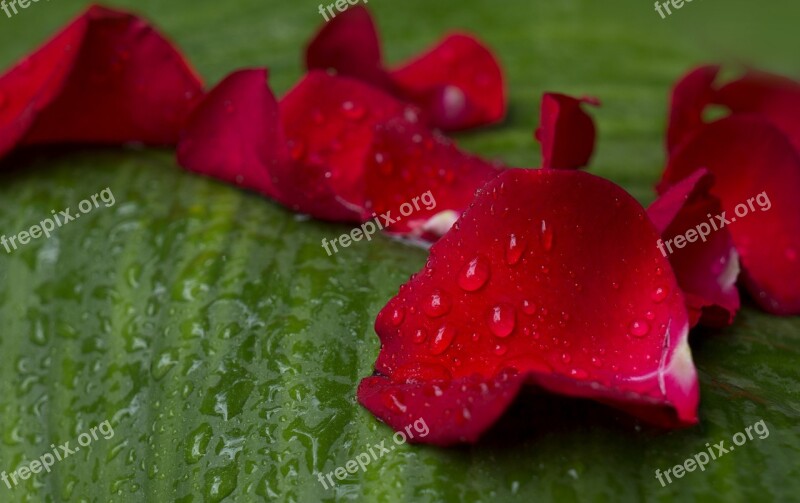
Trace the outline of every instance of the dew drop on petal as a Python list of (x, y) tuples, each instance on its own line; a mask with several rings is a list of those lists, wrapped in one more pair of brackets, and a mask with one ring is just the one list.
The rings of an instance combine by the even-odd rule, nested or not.
[(455, 337), (456, 333), (455, 329), (449, 325), (445, 324), (439, 328), (430, 345), (430, 350), (431, 354), (436, 355), (442, 354), (449, 348)]
[(510, 304), (502, 303), (492, 308), (490, 316), (490, 329), (495, 336), (502, 338), (507, 337), (513, 332), (515, 325), (515, 314), (514, 309)]
[(654, 302), (659, 303), (663, 301), (667, 296), (669, 290), (665, 287), (657, 287), (652, 293), (651, 297)]
[(427, 333), (424, 328), (420, 328), (415, 331), (413, 338), (413, 343), (419, 344), (423, 343), (427, 337)]
[(646, 336), (649, 332), (650, 328), (648, 323), (644, 321), (638, 320), (640, 321), (635, 321), (631, 324), (630, 329), (631, 334), (637, 337), (642, 337)]
[(391, 323), (395, 326), (399, 326), (402, 322), (404, 318), (404, 311), (403, 307), (397, 307), (392, 311), (391, 318)]
[(506, 252), (506, 261), (508, 265), (514, 265), (518, 263), (524, 253), (525, 247), (524, 243), (521, 238), (513, 234), (509, 235), (509, 240)]
[(489, 264), (482, 256), (476, 256), (462, 268), (461, 272), (458, 279), (460, 287), (464, 290), (470, 292), (476, 291), (486, 284), (490, 274)]
[(437, 317), (442, 316), (450, 311), (450, 301), (446, 294), (436, 289), (430, 296), (427, 302), (423, 304), (423, 311), (430, 317)]
[(553, 246), (554, 233), (552, 227), (547, 224), (545, 220), (542, 220), (541, 224), (542, 240), (542, 244), (545, 251), (550, 251)]
[(528, 300), (524, 300), (523, 303), (523, 310), (526, 314), (531, 315), (535, 314), (537, 309), (536, 305), (532, 302)]
[(349, 100), (342, 103), (342, 111), (345, 117), (350, 120), (354, 121), (358, 121), (364, 118), (366, 114), (366, 108), (362, 105)]

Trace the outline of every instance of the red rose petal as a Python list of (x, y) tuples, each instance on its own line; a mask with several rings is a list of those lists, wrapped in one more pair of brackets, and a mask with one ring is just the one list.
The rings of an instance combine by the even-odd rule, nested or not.
[(380, 42), (374, 22), (366, 8), (356, 6), (330, 20), (311, 41), (306, 52), (307, 69), (335, 70), (338, 74), (359, 79), (418, 106), (424, 113), (428, 125), (450, 131), (497, 123), (505, 117), (507, 101), (503, 74), (497, 59), (488, 48), (469, 34), (455, 34), (447, 37), (424, 54), (390, 72), (382, 64)]
[[(658, 245), (661, 252), (668, 257), (686, 299), (690, 317), (690, 325), (694, 327), (699, 321), (708, 326), (722, 326), (731, 324), (740, 306), (740, 301), (736, 283), (740, 269), (738, 256), (729, 232), (724, 228), (715, 231), (708, 215), (719, 215), (722, 211), (720, 201), (709, 193), (715, 179), (707, 170), (701, 169), (672, 187), (647, 209), (648, 215), (664, 238)], [(693, 239), (679, 247), (673, 242), (676, 236)], [(686, 235), (690, 230), (694, 230), (692, 235)]]
[(385, 227), (384, 231), (417, 237), (426, 240), (435, 240), (445, 233), (471, 202), (477, 190), (500, 173), (499, 168), (477, 157), (461, 152), (452, 142), (441, 136), (433, 134), (424, 127), (402, 120), (395, 120), (378, 127), (366, 170), (367, 209), (366, 219), (371, 218), (372, 214), (383, 215), (389, 212), (389, 218), (397, 221)]
[(600, 102), (595, 98), (586, 97), (578, 99), (562, 94), (552, 93), (545, 93), (542, 98), (540, 125), (536, 132), (535, 136), (542, 146), (542, 168), (575, 169), (583, 167), (588, 164), (594, 149), (596, 137), (596, 130), (593, 119), (585, 111), (581, 105), (585, 103), (596, 106), (600, 106)]
[(725, 85), (715, 94), (715, 103), (723, 105), (731, 109), (734, 114), (746, 113), (762, 115), (785, 133), (793, 143), (796, 149), (800, 152), (800, 84), (796, 81), (780, 76), (758, 71), (750, 71), (741, 78)]
[(135, 141), (155, 145), (176, 144), (180, 128), (202, 93), (202, 84), (177, 50), (161, 35), (135, 15), (99, 7), (91, 7), (48, 42), (0, 78), (0, 95), (5, 103), (0, 109), (0, 157), (19, 144), (66, 143), (93, 143), (116, 144)]
[(419, 382), (413, 380), (399, 385), (383, 377), (370, 377), (361, 381), (358, 391), (359, 400), (369, 411), (382, 410), (381, 418), (397, 432), (422, 419), (430, 432), (424, 437), (417, 435), (407, 440), (411, 443), (422, 443), (445, 446), (466, 442), (475, 443), (481, 434), (499, 419), (517, 395), (525, 378), (509, 370), (489, 379), (475, 375), (454, 380)]
[(417, 104), (429, 115), (433, 126), (450, 131), (497, 123), (504, 119), (507, 101), (503, 75), (498, 61), (489, 49), (471, 35), (453, 33), (423, 55), (391, 72), (394, 82), (404, 97)]
[[(327, 191), (348, 216), (348, 220), (360, 220), (364, 206), (364, 170), (377, 125), (391, 119), (417, 113), (404, 104), (379, 90), (351, 78), (332, 76), (320, 71), (312, 71), (280, 101), (281, 120), (293, 163), (290, 172), (283, 173), (283, 178), (294, 180), (299, 192), (293, 197), (303, 209)], [(325, 219), (331, 219), (328, 211), (308, 214)]]
[[(662, 189), (683, 179), (702, 166), (708, 168), (717, 178), (710, 192), (721, 201), (725, 216), (732, 224), (724, 226), (729, 230), (740, 257), (745, 283), (756, 302), (764, 309), (775, 314), (800, 314), (800, 219), (800, 157), (787, 137), (765, 118), (749, 115), (734, 115), (709, 125), (687, 141), (673, 154), (661, 184)], [(746, 207), (747, 212), (744, 216), (735, 214), (738, 207), (743, 214)]]
[(703, 66), (693, 70), (679, 80), (672, 91), (667, 138), (667, 149), (670, 153), (683, 141), (704, 125), (703, 113), (707, 106), (713, 101), (714, 92), (713, 84), (720, 70), (719, 66)]
[(191, 115), (178, 147), (178, 158), (180, 165), (190, 170), (259, 192), (269, 197), (276, 198), (279, 192), (273, 183), (272, 176), (278, 163), (288, 163), (288, 155), (281, 129), (277, 102), (267, 84), (268, 74), (266, 69), (240, 70), (228, 76), (208, 94)]
[[(659, 236), (642, 207), (618, 186), (580, 171), (544, 170), (510, 170), (489, 182), (450, 232), (433, 245), (427, 266), (410, 280), (379, 314), (375, 325), (383, 346), (375, 366), (377, 374), (362, 384), (358, 398), (371, 412), (396, 428), (411, 417), (399, 418), (392, 394), (403, 393), (408, 414), (430, 418), (430, 423), (455, 428), (457, 412), (438, 405), (463, 404), (470, 393), (457, 386), (476, 375), (490, 382), (510, 368), (531, 383), (558, 393), (595, 399), (617, 406), (649, 421), (672, 427), (696, 423), (697, 381), (688, 343), (688, 321), (683, 297), (668, 262), (654, 246)], [(501, 394), (487, 396), (488, 415), (458, 426), (456, 437), (469, 441), (479, 436), (510, 398)], [(441, 384), (443, 380), (451, 383), (439, 400), (431, 401), (413, 385)], [(436, 443), (450, 443), (456, 440), (442, 432)], [(504, 390), (516, 392), (514, 381)]]
[(359, 5), (348, 9), (343, 13), (337, 13), (336, 17), (327, 22), (309, 44), (306, 51), (306, 64), (308, 69), (335, 70), (339, 75), (351, 77), (389, 91), (393, 88), (391, 80), (383, 66), (380, 43), (375, 24), (367, 9)]

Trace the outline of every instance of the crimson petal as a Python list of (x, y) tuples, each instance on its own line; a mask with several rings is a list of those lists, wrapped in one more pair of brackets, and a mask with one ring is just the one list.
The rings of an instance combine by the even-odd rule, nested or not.
[(178, 148), (178, 158), (180, 165), (192, 171), (219, 179), (263, 194), (276, 199), (279, 193), (272, 178), (278, 163), (288, 163), (288, 156), (280, 125), (277, 101), (267, 85), (268, 73), (266, 69), (239, 70), (228, 76), (209, 93), (193, 112), (183, 133)]
[(745, 113), (762, 115), (785, 133), (793, 143), (796, 149), (800, 152), (800, 84), (796, 81), (780, 76), (758, 71), (749, 71), (744, 76), (721, 87), (715, 96), (715, 103), (726, 106), (735, 114)]
[[(647, 209), (648, 214), (663, 238), (658, 245), (661, 252), (668, 257), (686, 299), (692, 327), (699, 322), (709, 326), (722, 326), (731, 324), (740, 306), (740, 301), (736, 283), (740, 269), (738, 256), (729, 232), (724, 228), (715, 231), (707, 215), (719, 215), (722, 211), (720, 201), (709, 193), (715, 179), (706, 169), (701, 169), (672, 187)], [(673, 242), (676, 236), (686, 236), (680, 248)]]
[(449, 131), (460, 130), (500, 122), (504, 117), (508, 106), (503, 74), (497, 59), (488, 48), (474, 37), (467, 34), (452, 34), (424, 53), (390, 72), (383, 66), (380, 42), (375, 24), (368, 10), (362, 6), (356, 6), (330, 20), (315, 36), (309, 44), (306, 53), (306, 65), (308, 69), (333, 70), (341, 75), (359, 79), (383, 90), (398, 98), (416, 104), (425, 113), (426, 125)]
[(507, 106), (507, 100), (503, 74), (499, 63), (490, 50), (474, 37), (466, 34), (454, 34), (447, 37), (423, 55), (391, 72), (394, 83), (405, 98), (419, 105), (430, 117), (433, 126), (449, 131), (460, 130), (497, 123), (503, 120)]
[(332, 19), (321, 29), (308, 45), (306, 52), (306, 64), (308, 69), (335, 70), (339, 75), (351, 77), (389, 91), (393, 88), (391, 80), (383, 66), (380, 43), (374, 22), (367, 9), (360, 5), (351, 8)]
[[(390, 218), (397, 221), (387, 226), (386, 231), (416, 237), (423, 240), (434, 241), (446, 233), (472, 200), (477, 190), (500, 173), (499, 167), (474, 156), (462, 152), (448, 139), (432, 133), (422, 126), (402, 120), (394, 120), (378, 127), (366, 170), (367, 209), (378, 216), (391, 211)], [(372, 215), (364, 215), (367, 220)]]
[[(362, 381), (358, 400), (378, 417), (395, 427), (420, 417), (444, 430), (451, 426), (457, 434), (440, 433), (429, 442), (446, 444), (478, 438), (518, 389), (516, 379), (483, 397), (480, 405), (488, 409), (485, 417), (470, 404), (470, 397), (479, 398), (467, 383), (495, 382), (510, 370), (533, 385), (570, 396), (592, 398), (618, 407), (648, 421), (670, 427), (695, 424), (698, 395), (697, 379), (688, 344), (688, 324), (685, 302), (668, 261), (654, 247), (659, 236), (642, 207), (622, 189), (607, 181), (580, 171), (544, 170), (508, 170), (487, 184), (450, 232), (432, 247), (426, 268), (411, 279), (378, 315), (375, 327), (382, 343), (375, 376)], [(442, 393), (438, 400), (431, 400), (418, 385), (438, 385)], [(458, 425), (458, 414), (466, 421)]]
[(800, 259), (800, 200), (796, 197), (800, 190), (800, 157), (787, 137), (767, 119), (758, 116), (737, 114), (706, 126), (673, 153), (660, 185), (662, 190), (688, 176), (700, 167), (705, 167), (717, 177), (710, 193), (720, 199), (728, 224), (724, 224), (730, 233), (741, 260), (745, 284), (756, 302), (764, 309), (775, 314), (800, 314)]
[(332, 219), (330, 213), (335, 207), (316, 212), (306, 211), (318, 198), (327, 198), (340, 208), (339, 213), (347, 220), (359, 220), (364, 210), (365, 170), (367, 157), (374, 139), (376, 126), (394, 118), (417, 117), (417, 112), (384, 92), (354, 79), (330, 75), (321, 71), (312, 71), (280, 101), (280, 109), (282, 125), (288, 142), (292, 162), (281, 176), (299, 189), (293, 197), (299, 209), (319, 218)]
[(600, 102), (596, 98), (586, 97), (578, 99), (566, 95), (555, 93), (545, 93), (542, 98), (540, 125), (535, 134), (536, 139), (542, 144), (542, 168), (577, 169), (587, 165), (593, 153), (596, 139), (596, 129), (592, 117), (580, 106), (585, 103), (595, 106), (600, 106)]
[(172, 145), (177, 142), (179, 130), (195, 104), (202, 96), (202, 84), (179, 52), (161, 35), (141, 19), (131, 14), (95, 6), (78, 17), (48, 42), (14, 67), (0, 78), (0, 111), (0, 157), (21, 144), (29, 145), (51, 143), (90, 143), (117, 144), (136, 142), (154, 145)]
[(694, 69), (680, 79), (672, 91), (670, 109), (670, 114), (667, 135), (667, 151), (671, 152), (684, 140), (704, 125), (703, 114), (706, 108), (714, 99), (714, 90), (713, 85), (720, 70), (719, 66), (708, 65)]

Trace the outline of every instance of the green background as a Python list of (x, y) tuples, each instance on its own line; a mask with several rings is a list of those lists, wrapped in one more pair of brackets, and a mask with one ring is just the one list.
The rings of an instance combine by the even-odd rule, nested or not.
[[(393, 433), (354, 401), (358, 379), (370, 373), (380, 345), (371, 327), (376, 314), (408, 276), (425, 264), (425, 252), (385, 238), (359, 243), (331, 258), (319, 245), (349, 228), (308, 221), (256, 196), (181, 171), (169, 150), (42, 149), (13, 156), (0, 164), (0, 233), (11, 235), (109, 186), (116, 197), (116, 206), (99, 209), (12, 254), (0, 253), (0, 469), (8, 471), (85, 431), (108, 418), (116, 432), (12, 490), (0, 484), (0, 501), (324, 501), (341, 500), (398, 501), (710, 501), (797, 500), (800, 489), (800, 402), (798, 370), (800, 319), (770, 317), (747, 305), (729, 330), (693, 333), (692, 346), (701, 381), (700, 425), (685, 431), (661, 432), (597, 404), (533, 394), (523, 399), (479, 445), (449, 449), (405, 445), (326, 492), (315, 475), (335, 469)], [(601, 134), (592, 171), (622, 185), (646, 205), (663, 164), (663, 136), (669, 87), (680, 74), (699, 62), (723, 60), (749, 63), (797, 76), (796, 25), (800, 8), (787, 2), (731, 2), (696, 0), (662, 21), (649, 1), (558, 0), (538, 1), (372, 0), (389, 62), (397, 62), (428, 47), (446, 31), (459, 27), (475, 32), (496, 50), (508, 74), (511, 104), (508, 121), (500, 127), (458, 136), (463, 148), (519, 166), (536, 166), (540, 155), (531, 134), (538, 121), (538, 99), (544, 90), (599, 96), (605, 105), (594, 112)], [(115, 1), (145, 14), (181, 46), (209, 85), (240, 66), (269, 66), (275, 91), (282, 95), (302, 74), (301, 49), (322, 20), (313, 1), (217, 0)], [(0, 67), (6, 68), (69, 19), (85, 3), (55, 0), (36, 3), (10, 20), (0, 13)], [(655, 468), (666, 469), (745, 428), (763, 418), (770, 430), (769, 438), (755, 440), (663, 489), (654, 477)]]

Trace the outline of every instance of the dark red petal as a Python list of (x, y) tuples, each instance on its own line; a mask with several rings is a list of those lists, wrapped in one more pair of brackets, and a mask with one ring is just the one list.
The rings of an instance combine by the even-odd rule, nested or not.
[(504, 78), (499, 63), (490, 50), (474, 37), (464, 34), (455, 34), (447, 37), (436, 46), (423, 55), (391, 72), (394, 82), (402, 96), (420, 106), (429, 117), (433, 126), (450, 131), (497, 123), (504, 118), (507, 105)]
[(392, 90), (391, 80), (383, 66), (380, 43), (375, 24), (367, 9), (359, 5), (348, 9), (343, 13), (337, 13), (336, 17), (326, 23), (309, 44), (306, 53), (306, 61), (307, 69), (335, 70), (339, 75), (348, 76), (387, 90)]
[(683, 141), (704, 125), (703, 113), (707, 106), (713, 101), (715, 92), (713, 86), (715, 80), (720, 70), (719, 66), (712, 66), (708, 65), (694, 69), (680, 79), (673, 89), (671, 98), (670, 113), (667, 136), (667, 149), (670, 153)]
[(733, 113), (750, 113), (763, 115), (786, 134), (793, 143), (796, 149), (800, 151), (800, 83), (784, 77), (767, 73), (755, 71), (750, 71), (741, 78), (724, 85), (716, 94), (715, 102), (730, 108)]
[(397, 221), (384, 229), (389, 232), (412, 236), (427, 240), (435, 240), (445, 233), (471, 202), (477, 190), (500, 173), (499, 168), (477, 157), (462, 152), (449, 140), (431, 132), (421, 125), (410, 123), (403, 119), (391, 121), (378, 127), (366, 170), (366, 191), (367, 195), (365, 220), (371, 218), (372, 214), (383, 215), (389, 210), (389, 218)]
[(288, 163), (288, 156), (280, 125), (277, 101), (268, 86), (268, 71), (264, 69), (239, 70), (228, 76), (208, 94), (191, 115), (178, 146), (178, 158), (180, 165), (190, 170), (259, 192), (275, 199), (279, 194), (270, 177), (277, 163)]
[[(664, 239), (658, 243), (660, 252), (668, 257), (686, 299), (690, 317), (690, 325), (694, 327), (698, 322), (712, 326), (722, 326), (731, 324), (740, 306), (740, 301), (736, 283), (740, 270), (739, 259), (729, 232), (724, 227), (715, 232), (708, 216), (721, 214), (721, 205), (718, 199), (709, 193), (715, 179), (706, 169), (701, 169), (671, 188), (647, 209), (648, 215)], [(680, 249), (674, 242), (675, 236), (684, 236)], [(692, 241), (685, 241), (688, 236)]]
[[(704, 127), (696, 136), (686, 141), (672, 156), (661, 184), (662, 189), (683, 179), (702, 166), (707, 168), (717, 177), (710, 193), (720, 199), (726, 218), (732, 223), (725, 226), (730, 232), (741, 260), (745, 282), (751, 295), (765, 310), (777, 314), (800, 314), (800, 217), (800, 157), (786, 136), (766, 119), (758, 116), (734, 115)], [(735, 214), (737, 206), (743, 214), (742, 204), (747, 210), (746, 216)]]
[(421, 382), (411, 381), (399, 384), (380, 376), (365, 378), (359, 385), (358, 394), (360, 402), (369, 410), (382, 412), (380, 417), (396, 431), (403, 431), (405, 427), (422, 420), (430, 432), (424, 437), (417, 435), (413, 438), (409, 438), (409, 442), (445, 446), (466, 442), (476, 442), (481, 434), (499, 419), (517, 395), (525, 378), (510, 370), (488, 379), (475, 375), (452, 380)]
[[(298, 192), (291, 199), (304, 208), (327, 193), (334, 197), (334, 203), (342, 208), (350, 220), (360, 220), (365, 202), (365, 166), (375, 133), (376, 126), (391, 119), (405, 116), (416, 117), (416, 112), (380, 90), (350, 78), (329, 75), (321, 71), (312, 71), (280, 101), (281, 120), (287, 140), (293, 165), (290, 172), (282, 174), (282, 178), (291, 179)], [(309, 213), (315, 217), (331, 219), (327, 210), (320, 213)]]
[(575, 169), (583, 167), (588, 164), (594, 149), (596, 137), (596, 129), (592, 117), (580, 106), (585, 103), (600, 107), (600, 102), (595, 98), (586, 97), (578, 99), (566, 95), (554, 93), (544, 93), (541, 108), (540, 126), (537, 130), (535, 136), (542, 146), (542, 168)]
[(116, 144), (135, 142), (157, 145), (170, 145), (177, 142), (179, 130), (202, 93), (202, 84), (177, 50), (161, 35), (141, 19), (133, 15), (100, 7), (91, 7), (47, 43), (0, 78), (0, 92), (7, 104), (0, 108), (0, 155), (5, 154), (21, 142), (28, 145), (46, 143), (95, 143)]
[[(688, 321), (683, 297), (669, 263), (656, 248), (658, 233), (639, 204), (615, 184), (580, 171), (544, 170), (508, 170), (487, 184), (450, 232), (433, 246), (426, 267), (403, 286), (377, 317), (376, 330), (383, 344), (375, 367), (378, 375), (394, 384), (365, 383), (358, 398), (377, 416), (395, 426), (399, 424), (390, 394), (408, 391), (408, 384), (451, 384), (436, 403), (419, 394), (405, 396), (407, 410), (444, 426), (455, 425), (457, 410), (448, 410), (437, 405), (463, 402), (463, 398), (443, 395), (466, 392), (455, 386), (477, 374), (486, 382), (497, 378), (510, 367), (531, 383), (558, 393), (596, 399), (619, 407), (647, 420), (671, 427), (696, 423), (697, 381), (688, 343)], [(458, 427), (458, 438), (473, 439), (486, 429), (487, 421), (481, 420)], [(491, 418), (509, 402), (507, 396), (487, 396)], [(377, 388), (382, 399), (366, 395)]]

